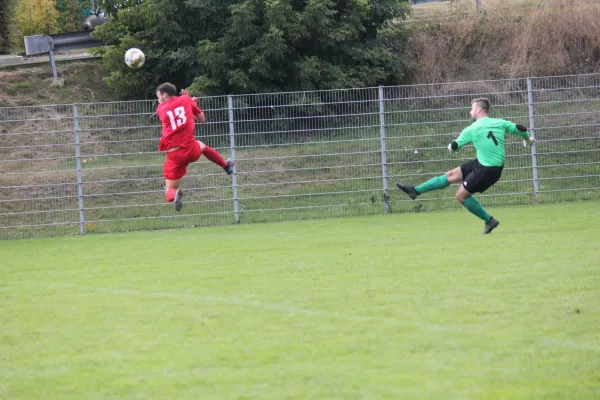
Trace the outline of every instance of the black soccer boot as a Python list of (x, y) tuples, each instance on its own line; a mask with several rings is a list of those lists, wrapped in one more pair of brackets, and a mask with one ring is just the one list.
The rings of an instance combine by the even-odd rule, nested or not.
[(419, 194), (413, 186), (408, 186), (401, 183), (396, 183), (396, 186), (405, 193), (413, 200), (415, 200), (419, 195)]
[(182, 199), (183, 197), (183, 193), (181, 189), (177, 189), (174, 200), (174, 203), (176, 211), (180, 211), (182, 209), (183, 203)]
[(492, 217), (486, 224), (484, 229), (483, 234), (488, 234), (492, 232), (500, 223), (498, 220)]
[(225, 170), (227, 174), (231, 175), (234, 171), (234, 166), (237, 164), (232, 159), (228, 159), (227, 162), (227, 166), (223, 168)]

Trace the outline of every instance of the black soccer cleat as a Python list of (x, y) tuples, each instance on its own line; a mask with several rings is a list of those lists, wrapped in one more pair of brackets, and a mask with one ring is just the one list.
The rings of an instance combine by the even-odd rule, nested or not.
[(180, 211), (182, 209), (183, 203), (182, 199), (183, 197), (183, 193), (181, 189), (177, 189), (174, 200), (174, 203), (176, 211)]
[(483, 234), (488, 234), (492, 232), (500, 223), (498, 220), (492, 217), (486, 224), (484, 229)]
[(227, 165), (228, 166), (224, 167), (225, 172), (230, 175), (234, 172), (234, 168), (236, 164), (232, 159), (228, 159), (227, 161)]
[(396, 186), (405, 193), (413, 200), (415, 200), (419, 195), (419, 194), (414, 187), (405, 185), (401, 183), (396, 183)]

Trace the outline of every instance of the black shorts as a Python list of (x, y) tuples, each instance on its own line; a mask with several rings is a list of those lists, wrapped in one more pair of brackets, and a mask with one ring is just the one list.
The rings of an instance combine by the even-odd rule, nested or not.
[(483, 193), (500, 179), (504, 167), (487, 167), (480, 164), (477, 159), (465, 163), (460, 166), (463, 179), (462, 185), (471, 194), (478, 192)]

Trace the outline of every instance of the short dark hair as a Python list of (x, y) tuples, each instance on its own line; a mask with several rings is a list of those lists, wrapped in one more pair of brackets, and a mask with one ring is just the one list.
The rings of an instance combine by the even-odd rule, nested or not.
[(489, 113), (491, 106), (489, 99), (485, 98), (477, 98), (473, 100), (472, 99), (471, 105), (475, 103), (477, 103), (477, 106), (481, 108), (486, 114)]
[(156, 90), (157, 92), (164, 93), (172, 97), (177, 95), (177, 91), (176, 86), (170, 83), (164, 83), (160, 85), (159, 85)]

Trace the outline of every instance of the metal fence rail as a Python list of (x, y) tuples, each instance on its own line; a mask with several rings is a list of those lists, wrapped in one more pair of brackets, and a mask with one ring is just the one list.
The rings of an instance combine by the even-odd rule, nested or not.
[(409, 201), (395, 189), (394, 181), (418, 184), (453, 167), (474, 156), (473, 148), (450, 155), (445, 146), (468, 125), (469, 102), (475, 97), (490, 97), (493, 115), (529, 126), (538, 140), (537, 146), (524, 148), (519, 137), (507, 138), (507, 160), (502, 180), (480, 198), (489, 207), (534, 203), (598, 199), (600, 194), (600, 74), (307, 92), (212, 97), (200, 99), (209, 122), (197, 127), (197, 137), (238, 163), (233, 177), (204, 159), (190, 166), (183, 183), (186, 193), (185, 207), (178, 213), (164, 201), (162, 170), (164, 155), (156, 151), (160, 130), (154, 102), (148, 101), (0, 108), (0, 239), (213, 225), (405, 212), (438, 208), (457, 207), (452, 189), (425, 194), (418, 202)]

